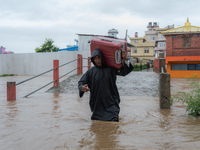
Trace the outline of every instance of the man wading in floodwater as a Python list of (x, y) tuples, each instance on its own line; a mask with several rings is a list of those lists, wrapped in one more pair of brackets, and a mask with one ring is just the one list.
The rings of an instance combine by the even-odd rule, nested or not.
[[(122, 68), (118, 69), (107, 66), (104, 58), (103, 55), (99, 49), (95, 49), (92, 54), (91, 59), (91, 60), (94, 65), (94, 67), (90, 68), (82, 77), (78, 83), (79, 95), (81, 97), (83, 96), (84, 92), (86, 92), (90, 91), (90, 102), (89, 102), (91, 110), (93, 113), (91, 117), (92, 120), (115, 121), (119, 121), (119, 116), (120, 106), (119, 108), (120, 99), (118, 91), (116, 84), (116, 75), (119, 75), (124, 76), (128, 74), (133, 70), (133, 67), (130, 62), (126, 62)], [(127, 55), (126, 51), (122, 51), (122, 57), (127, 61)]]

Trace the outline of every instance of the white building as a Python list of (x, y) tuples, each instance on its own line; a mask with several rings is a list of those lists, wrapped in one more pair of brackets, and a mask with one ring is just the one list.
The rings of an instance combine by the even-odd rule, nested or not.
[(94, 38), (99, 36), (103, 36), (104, 35), (100, 35), (86, 34), (77, 34), (78, 36), (78, 51), (90, 51), (90, 41)]
[(164, 54), (165, 57), (166, 55), (166, 39), (161, 33), (161, 32), (174, 28), (174, 25), (169, 26), (171, 25), (166, 26), (168, 27), (163, 28), (159, 28), (159, 26), (157, 22), (149, 22), (148, 26), (147, 27), (147, 31), (145, 31), (145, 34), (151, 41), (155, 42), (155, 46), (154, 51), (155, 58), (158, 58), (160, 52), (163, 52)]
[(110, 29), (108, 32), (108, 36), (113, 36), (111, 37), (117, 38), (118, 30), (116, 29)]

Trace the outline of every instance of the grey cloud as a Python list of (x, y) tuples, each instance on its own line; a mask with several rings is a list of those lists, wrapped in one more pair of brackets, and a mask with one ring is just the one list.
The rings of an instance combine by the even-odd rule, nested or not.
[[(137, 30), (142, 37), (149, 21), (155, 21), (159, 23), (160, 27), (164, 27), (168, 25), (174, 24), (181, 27), (186, 21), (188, 16), (192, 25), (200, 26), (198, 13), (200, 1), (196, 0), (191, 1), (185, 0), (75, 0), (77, 1), (66, 0), (0, 0), (1, 9), (0, 16), (2, 22), (0, 25), (0, 32), (1, 34), (0, 39), (1, 45), (5, 45), (10, 50), (18, 52), (27, 51), (27, 47), (32, 52), (34, 52), (34, 48), (41, 45), (44, 42), (45, 38), (52, 38), (58, 46), (63, 48), (68, 43), (74, 44), (74, 39), (77, 38), (76, 33), (101, 34), (106, 34), (109, 28), (117, 28), (119, 32), (119, 37), (124, 37), (126, 29), (128, 29), (128, 34), (132, 37)], [(124, 21), (120, 16), (122, 16), (127, 13), (130, 18), (130, 22), (128, 21), (122, 24), (120, 23)], [(143, 21), (147, 21), (142, 25), (138, 25), (137, 20), (133, 20), (135, 16)], [(119, 18), (123, 20), (111, 21), (107, 19), (104, 20), (104, 17), (113, 18)], [(23, 21), (29, 24), (19, 24), (18, 26), (14, 25), (20, 22), (18, 21)], [(5, 24), (7, 20), (9, 24)], [(44, 25), (48, 22), (47, 26)]]

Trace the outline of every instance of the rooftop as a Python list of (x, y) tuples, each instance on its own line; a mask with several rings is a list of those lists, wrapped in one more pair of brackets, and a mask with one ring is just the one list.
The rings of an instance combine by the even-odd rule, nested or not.
[(162, 32), (163, 35), (179, 34), (188, 33), (200, 33), (200, 27), (195, 26), (191, 26), (191, 25), (188, 18), (187, 19), (187, 23), (186, 21), (185, 26), (183, 26), (176, 28), (165, 31)]

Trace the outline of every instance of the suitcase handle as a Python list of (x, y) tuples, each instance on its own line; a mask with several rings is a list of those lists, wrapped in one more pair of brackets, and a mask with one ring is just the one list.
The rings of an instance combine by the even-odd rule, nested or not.
[(121, 62), (121, 51), (119, 50), (115, 52), (115, 58), (116, 64), (120, 64)]
[(102, 37), (96, 37), (98, 38), (105, 41), (114, 42), (121, 43), (123, 46), (123, 50), (125, 50), (125, 46), (123, 42), (121, 41), (116, 40), (112, 39), (114, 40), (108, 39), (106, 39)]

